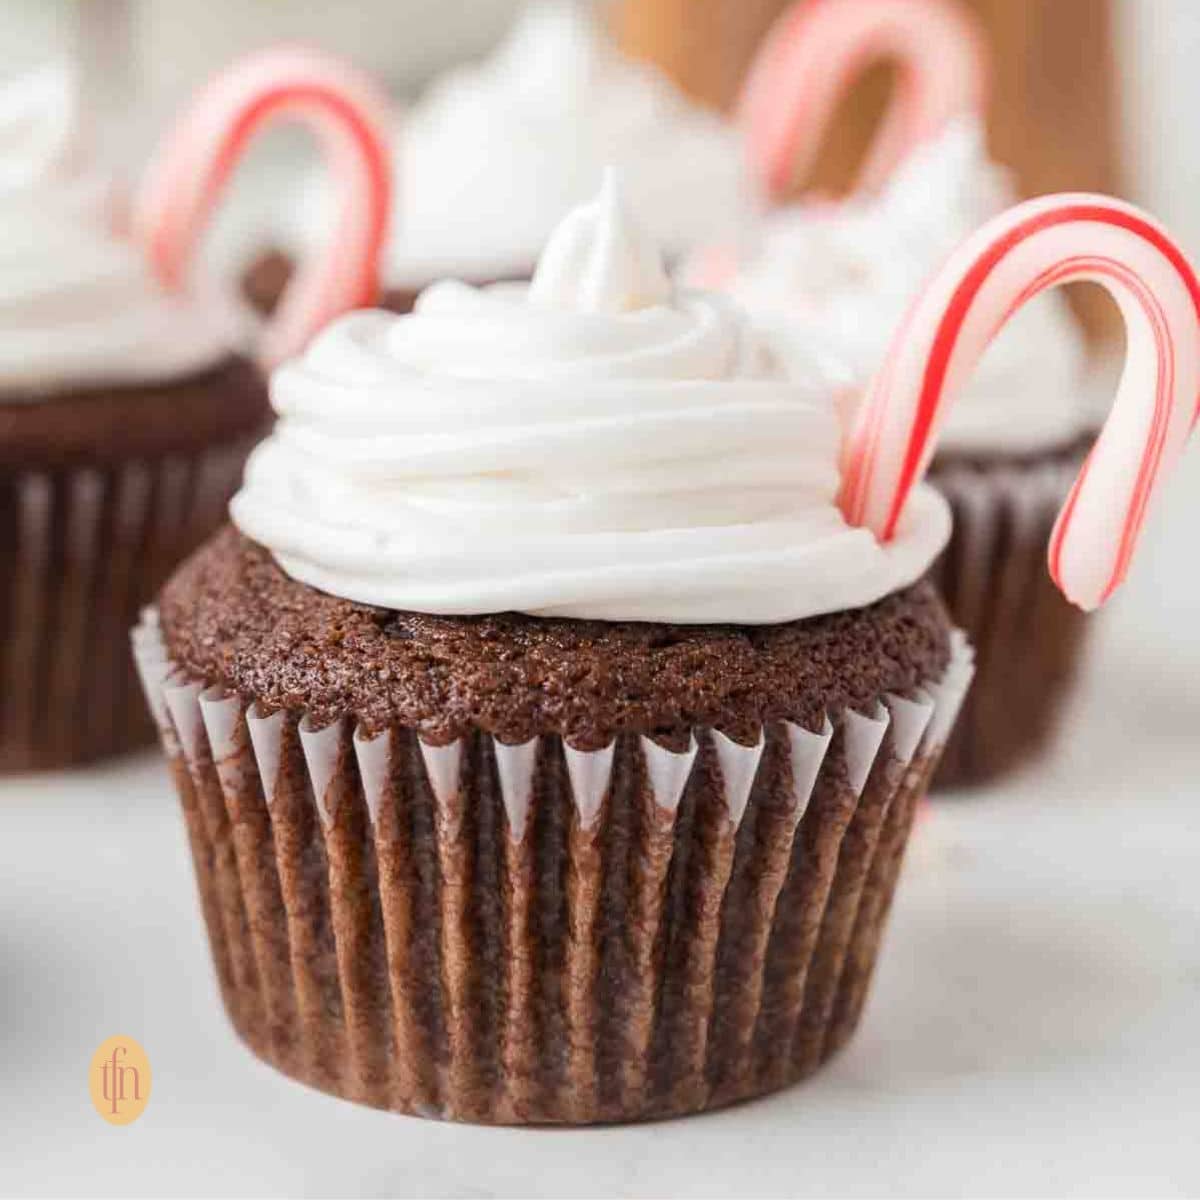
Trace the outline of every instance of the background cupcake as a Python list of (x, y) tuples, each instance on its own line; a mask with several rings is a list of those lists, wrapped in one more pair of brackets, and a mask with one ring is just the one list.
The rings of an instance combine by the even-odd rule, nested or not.
[[(395, 217), (384, 268), (389, 306), (404, 311), (427, 283), (446, 276), (477, 282), (528, 278), (541, 248), (562, 214), (594, 194), (605, 166), (613, 163), (628, 173), (631, 200), (672, 259), (700, 240), (732, 236), (745, 216), (748, 193), (743, 181), (741, 144), (735, 126), (716, 114), (691, 103), (658, 70), (623, 57), (608, 36), (593, 5), (575, 0), (534, 0), (521, 10), (510, 33), (484, 61), (457, 68), (434, 82), (401, 119), (395, 129)], [(289, 254), (270, 256), (253, 271), (249, 282), (258, 303), (269, 307), (286, 274), (288, 259), (321, 228), (325, 181), (316, 179), (298, 205)]]
[(970, 673), (966, 651), (922, 575), (948, 534), (944, 502), (921, 488), (898, 537), (885, 545), (846, 524), (835, 506), (839, 425), (823, 380), (785, 381), (726, 301), (670, 287), (656, 249), (629, 218), (611, 184), (602, 198), (563, 221), (529, 286), (436, 284), (407, 318), (369, 311), (340, 320), (272, 382), (281, 424), (250, 461), (231, 529), (207, 544), (172, 580), (134, 641), (187, 818), (214, 958), (230, 1018), (255, 1052), (302, 1080), (356, 1100), (408, 1112), (490, 1122), (589, 1122), (693, 1111), (762, 1093), (810, 1073), (850, 1036), (861, 1010), (913, 813)]
[[(5, 150), (0, 186), (4, 231), (0, 244), (0, 635), (0, 769), (11, 771), (85, 761), (133, 747), (151, 737), (122, 633), (176, 564), (219, 525), (249, 448), (266, 427), (269, 411), (264, 380), (249, 355), (252, 327), (233, 296), (208, 283), (185, 285), (183, 275), (192, 242), (180, 218), (183, 188), (164, 206), (152, 199), (143, 241), (130, 235), (127, 206), (112, 181), (92, 159), (81, 131), (73, 72), (55, 66), (18, 79), (0, 91), (0, 132)], [(302, 338), (316, 314), (311, 290), (303, 311), (294, 304), (283, 335)]]
[[(784, 16), (761, 51), (746, 88), (743, 113), (763, 188), (780, 197), (815, 154), (839, 93), (875, 57), (897, 56), (904, 80), (863, 167), (859, 190), (843, 202), (815, 200), (779, 204), (765, 217), (752, 243), (727, 262), (718, 254), (698, 263), (700, 274), (724, 274), (727, 288), (758, 318), (786, 362), (800, 337), (814, 339), (846, 368), (847, 404), (879, 368), (893, 331), (927, 276), (973, 229), (1016, 199), (1009, 173), (988, 159), (980, 105), (984, 91), (981, 40), (961, 9), (946, 3), (897, 4), (890, 0), (836, 0), (825, 5), (800, 4)], [(1053, 522), (1097, 428), (1096, 388), (1082, 332), (1059, 293), (1025, 307), (991, 346), (943, 428), (930, 480), (949, 498), (955, 517), (953, 538), (934, 573), (949, 608), (977, 648), (977, 678), (938, 776), (944, 784), (980, 782), (1010, 768), (1045, 745), (1075, 666), (1084, 625), (1046, 576), (1042, 556)]]

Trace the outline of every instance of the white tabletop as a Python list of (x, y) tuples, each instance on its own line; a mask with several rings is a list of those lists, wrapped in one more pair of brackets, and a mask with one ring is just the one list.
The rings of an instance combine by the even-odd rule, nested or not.
[[(1048, 760), (991, 792), (936, 804), (917, 827), (864, 1024), (848, 1049), (816, 1079), (779, 1096), (703, 1118), (597, 1131), (509, 1131), (438, 1124), (359, 1108), (296, 1085), (251, 1057), (225, 1022), (209, 963), (181, 820), (162, 765), (153, 754), (92, 771), (0, 782), (0, 1191), (5, 1194), (615, 1195), (930, 1195), (1199, 1193), (1200, 1013), (1200, 636), (1194, 623), (1200, 595), (1193, 516), (1200, 507), (1200, 459), (1194, 453), (1125, 590), (1103, 616), (1066, 734)], [(92, 1111), (86, 1080), (92, 1051), (113, 1034), (134, 1036), (147, 1050), (155, 1076), (150, 1106), (134, 1126), (111, 1128)]]

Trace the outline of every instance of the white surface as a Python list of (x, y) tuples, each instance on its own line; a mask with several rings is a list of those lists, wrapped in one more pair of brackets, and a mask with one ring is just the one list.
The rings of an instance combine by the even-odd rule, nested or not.
[[(705, 1118), (597, 1131), (510, 1131), (443, 1125), (361, 1109), (298, 1086), (256, 1061), (237, 1040), (222, 1014), (202, 932), (181, 820), (163, 768), (153, 754), (105, 770), (0, 783), (0, 1193), (410, 1195), (832, 1195), (1197, 1194), (1200, 1188), (1194, 1117), (1200, 1106), (1200, 1047), (1195, 1020), (1200, 994), (1200, 828), (1197, 807), (1200, 636), (1192, 624), (1200, 580), (1189, 556), (1200, 489), (1199, 451), (1169, 498), (1172, 522), (1156, 526), (1133, 581), (1103, 620), (1068, 736), (1047, 761), (993, 792), (928, 809), (915, 834), (864, 1025), (846, 1052), (813, 1081), (776, 1097)], [(147, 1113), (129, 1129), (108, 1127), (92, 1110), (85, 1085), (91, 1053), (117, 1032), (138, 1038), (150, 1056), (155, 1082)]]

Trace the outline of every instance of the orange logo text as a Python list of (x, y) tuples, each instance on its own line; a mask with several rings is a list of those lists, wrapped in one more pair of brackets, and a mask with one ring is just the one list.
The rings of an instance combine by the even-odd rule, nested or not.
[(151, 1081), (150, 1065), (144, 1050), (136, 1041), (127, 1037), (120, 1036), (107, 1039), (93, 1055), (89, 1077), (89, 1088), (93, 1104), (100, 1116), (113, 1125), (126, 1125), (137, 1119), (144, 1111), (150, 1095)]

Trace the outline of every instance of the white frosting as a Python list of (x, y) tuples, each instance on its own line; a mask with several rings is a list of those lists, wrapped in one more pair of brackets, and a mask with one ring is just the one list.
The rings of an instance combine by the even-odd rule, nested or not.
[(551, 240), (532, 284), (476, 288), (448, 281), (428, 288), (408, 318), (373, 310), (342, 317), (272, 378), (272, 399), (281, 420), (253, 454), (231, 514), (241, 531), (269, 548), (292, 577), (342, 597), (392, 608), (457, 615), (516, 610), (536, 615), (680, 622), (770, 623), (866, 605), (921, 576), (949, 536), (949, 512), (936, 494), (920, 488), (898, 537), (888, 545), (846, 524), (835, 504), (841, 431), (827, 383), (786, 379), (726, 298), (669, 288), (660, 262), (609, 183), (599, 201), (569, 216)]
[[(1006, 171), (987, 160), (982, 127), (965, 119), (911, 155), (879, 198), (836, 205), (793, 205), (767, 217), (753, 255), (728, 288), (753, 315), (786, 363), (792, 361), (794, 339), (823, 341), (828, 353), (843, 360), (860, 384), (875, 372), (908, 305), (929, 274), (961, 240), (1016, 199)], [(949, 415), (939, 445), (964, 450), (1027, 450), (1068, 442), (1092, 424), (1094, 417), (1085, 380), (1086, 354), (1082, 336), (1060, 293), (1043, 296), (1023, 308), (995, 340)], [(809, 355), (802, 343), (801, 360)]]
[(615, 169), (607, 169), (599, 198), (569, 214), (555, 231), (539, 261), (539, 268), (528, 292), (528, 302), (535, 307), (597, 313), (620, 313), (669, 304), (672, 292), (659, 250), (638, 224), (628, 218), (618, 187)]
[(80, 387), (161, 381), (200, 371), (226, 355), (242, 333), (230, 307), (209, 296), (180, 298), (166, 294), (153, 279), (143, 254), (116, 230), (116, 201), (111, 180), (86, 159), (79, 144), (72, 77), (55, 65), (0, 86), (0, 393), (39, 396)]
[[(592, 5), (571, 0), (539, 0), (526, 6), (508, 37), (487, 60), (445, 74), (401, 119), (395, 145), (395, 214), (386, 271), (389, 283), (414, 287), (445, 276), (475, 280), (527, 274), (562, 215), (594, 194), (607, 164), (621, 168), (632, 204), (656, 239), (673, 258), (698, 241), (735, 236), (750, 203), (740, 136), (731, 122), (690, 103), (659, 71), (624, 58), (597, 22)], [(316, 236), (329, 210), (324, 176), (314, 176), (297, 211), (298, 241), (305, 244)]]

